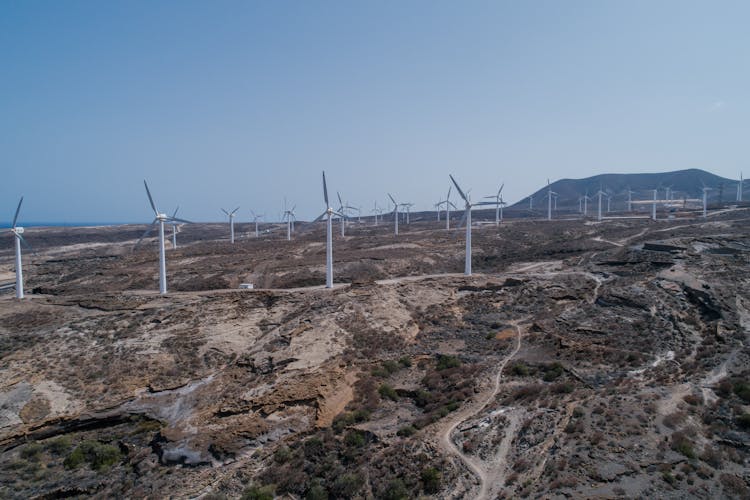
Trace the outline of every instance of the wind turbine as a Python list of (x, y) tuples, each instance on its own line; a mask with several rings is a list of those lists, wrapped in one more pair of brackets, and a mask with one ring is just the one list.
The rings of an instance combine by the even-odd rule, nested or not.
[(465, 269), (464, 274), (468, 276), (472, 275), (471, 258), (471, 210), (472, 206), (483, 205), (493, 205), (493, 202), (482, 202), (472, 205), (469, 196), (463, 192), (453, 177), (449, 174), (451, 180), (465, 203), (465, 212), (462, 220), (465, 220), (466, 226), (466, 232)]
[(600, 221), (602, 220), (602, 195), (606, 195), (607, 194), (602, 191), (601, 187), (601, 185), (599, 190), (596, 194), (597, 197), (598, 195), (598, 211), (597, 220)]
[(591, 199), (588, 195), (588, 192), (586, 191), (583, 198), (584, 204), (584, 213), (583, 211), (584, 217), (587, 217), (587, 207), (588, 201), (592, 200)]
[(159, 228), (159, 288), (160, 294), (167, 294), (166, 271), (165, 249), (164, 232), (164, 226), (165, 222), (175, 222), (190, 223), (190, 221), (178, 218), (161, 213), (157, 210), (146, 181), (144, 179), (144, 184), (151, 207), (155, 214), (155, 219), (143, 234), (135, 245), (134, 250), (138, 247), (141, 242), (150, 232), (157, 223)]
[(13, 235), (15, 240), (15, 261), (16, 283), (16, 298), (20, 299), (24, 298), (24, 290), (22, 264), (21, 243), (33, 252), (33, 250), (23, 237), (24, 228), (16, 225), (23, 198), (22, 196), (16, 209), (15, 213), (10, 231)]
[[(176, 225), (173, 220), (172, 229), (173, 229), (172, 236), (173, 249), (177, 249), (176, 233), (177, 235), (177, 225)], [(174, 219), (179, 209), (178, 205), (172, 216), (172, 219)]]
[(550, 179), (547, 179), (548, 185), (548, 191), (547, 195), (548, 201), (548, 216), (547, 218), (550, 222), (552, 219), (552, 201), (553, 195), (557, 195), (557, 193), (556, 193), (551, 190), (551, 186), (549, 180)]
[(395, 227), (394, 225), (395, 236), (398, 236), (398, 216), (399, 214), (398, 209), (399, 205), (391, 195), (389, 192), (388, 195), (391, 200), (394, 204), (394, 219)]
[(737, 203), (742, 201), (743, 187), (743, 175), (741, 171), (740, 173), (740, 177), (739, 182), (737, 188), (737, 195), (736, 199)]
[(710, 188), (705, 185), (706, 184), (702, 182), (703, 185), (702, 190), (703, 215), (704, 218), (708, 217), (707, 216), (707, 194), (710, 189)]
[(222, 208), (221, 210), (229, 217), (230, 225), (230, 243), (234, 244), (234, 218), (236, 213), (239, 209), (240, 207), (239, 206), (232, 211), (233, 212), (228, 212), (228, 211)]
[(405, 215), (406, 213), (406, 225), (410, 224), (410, 207), (414, 205), (413, 203), (403, 203), (400, 205), (406, 209)]
[(258, 220), (264, 217), (264, 214), (258, 215), (256, 215), (251, 209), (251, 213), (253, 216), (253, 221), (255, 225), (255, 237), (257, 238), (259, 237)]
[(502, 196), (501, 194), (504, 187), (504, 183), (502, 183), (496, 195), (485, 196), (484, 199), (495, 199), (496, 209), (496, 213), (495, 222), (497, 227), (502, 221), (502, 208), (505, 203), (502, 200)]
[(314, 222), (320, 221), (326, 216), (326, 225), (327, 229), (326, 236), (326, 288), (332, 288), (333, 284), (333, 271), (332, 264), (333, 260), (332, 235), (332, 216), (336, 215), (343, 218), (343, 214), (335, 211), (333, 209), (330, 205), (328, 197), (325, 174), (323, 171), (323, 192), (326, 209), (320, 216), (316, 218)]
[(287, 223), (287, 240), (291, 240), (291, 233), (293, 230), (293, 222), (295, 218), (294, 210), (297, 206), (295, 205), (289, 210), (286, 209), (286, 199), (284, 205), (285, 207), (282, 221), (285, 219)]
[(629, 186), (627, 190), (628, 198), (628, 212), (632, 212), (632, 197), (633, 191), (632, 191)]

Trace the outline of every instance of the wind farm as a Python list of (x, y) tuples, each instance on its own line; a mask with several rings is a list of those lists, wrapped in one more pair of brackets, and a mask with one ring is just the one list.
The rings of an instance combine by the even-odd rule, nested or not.
[(750, 185), (744, 180), (748, 114), (746, 57), (750, 3), (594, 2), (200, 2), (6, 2), (0, 5), (3, 72), (0, 158), (3, 168), (0, 255), (0, 498), (12, 500), (73, 498), (239, 500), (750, 499)]

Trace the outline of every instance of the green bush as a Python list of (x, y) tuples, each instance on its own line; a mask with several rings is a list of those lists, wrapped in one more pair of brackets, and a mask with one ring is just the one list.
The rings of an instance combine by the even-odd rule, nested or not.
[(274, 488), (272, 485), (260, 486), (252, 485), (245, 490), (241, 498), (243, 500), (274, 500)]
[(735, 394), (747, 403), (750, 403), (750, 384), (743, 381), (741, 382), (736, 382), (733, 386), (733, 390)]
[(750, 429), (750, 414), (746, 413), (744, 413), (737, 417), (737, 423), (741, 428), (746, 429)]
[(524, 363), (520, 362), (518, 362), (511, 366), (511, 373), (515, 376), (527, 376), (529, 373), (529, 368)]
[(379, 387), (378, 391), (381, 397), (389, 399), (393, 401), (398, 401), (398, 395), (394, 388), (387, 384), (383, 384)]
[(410, 357), (406, 356), (402, 356), (398, 361), (400, 365), (406, 368), (408, 368), (412, 366), (412, 362)]
[(433, 467), (428, 467), (422, 470), (421, 477), (424, 491), (429, 494), (434, 494), (439, 492), (441, 487), (441, 482), (442, 478), (440, 472)]
[(440, 354), (438, 356), (436, 370), (442, 370), (457, 367), (461, 365), (461, 361), (456, 356), (448, 355), (444, 355)]
[(102, 470), (107, 469), (118, 462), (121, 458), (121, 454), (118, 447), (101, 443), (97, 441), (82, 441), (65, 459), (63, 463), (66, 468), (73, 469), (78, 467), (86, 463), (94, 470)]
[(354, 430), (347, 433), (344, 440), (347, 446), (354, 448), (360, 448), (364, 446), (366, 442), (365, 437), (363, 433), (359, 431)]
[(33, 461), (38, 461), (43, 450), (43, 446), (40, 444), (35, 442), (27, 445), (20, 451), (20, 457), (26, 460)]
[(72, 442), (69, 436), (61, 436), (46, 443), (46, 449), (51, 453), (59, 456), (65, 454), (69, 451), (72, 446)]
[(397, 478), (389, 481), (386, 487), (378, 496), (379, 499), (386, 500), (404, 500), (409, 498), (409, 493), (403, 481)]
[(397, 431), (397, 435), (403, 437), (409, 437), (416, 433), (416, 429), (411, 425), (406, 425), (408, 426), (403, 427)]

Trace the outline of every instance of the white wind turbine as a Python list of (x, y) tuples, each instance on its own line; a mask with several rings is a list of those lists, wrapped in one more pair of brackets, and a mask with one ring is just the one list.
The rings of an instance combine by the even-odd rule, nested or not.
[(410, 224), (410, 207), (415, 205), (412, 203), (403, 203), (400, 205), (406, 209), (405, 213), (406, 221), (406, 225)]
[(742, 201), (743, 187), (743, 175), (741, 171), (739, 181), (737, 188), (737, 194), (736, 199), (737, 203)]
[[(177, 242), (176, 238), (177, 230), (177, 225), (173, 220), (172, 227), (172, 239), (173, 249), (177, 249)], [(179, 206), (178, 205), (172, 216), (172, 220), (173, 219), (177, 216), (176, 215), (179, 210)]]
[(223, 208), (221, 210), (229, 217), (230, 227), (230, 243), (234, 244), (234, 219), (236, 212), (240, 209), (239, 205), (238, 207), (233, 210), (234, 211), (229, 212)]
[(295, 215), (294, 210), (297, 206), (295, 205), (289, 210), (286, 209), (286, 199), (284, 205), (285, 207), (282, 221), (285, 220), (287, 224), (287, 240), (291, 240), (291, 233), (294, 229), (294, 225)]
[(503, 218), (502, 209), (505, 204), (502, 199), (502, 195), (501, 194), (504, 187), (504, 183), (502, 183), (496, 195), (484, 196), (485, 199), (495, 199), (496, 211), (495, 223), (497, 227), (501, 223)]
[(632, 212), (632, 197), (633, 191), (632, 191), (629, 186), (627, 190), (628, 198), (628, 212)]
[(333, 284), (333, 270), (332, 265), (333, 259), (332, 236), (332, 216), (337, 215), (343, 219), (344, 215), (333, 210), (333, 209), (330, 205), (328, 197), (325, 174), (323, 171), (323, 179), (324, 201), (327, 209), (318, 217), (317, 217), (314, 222), (320, 221), (326, 216), (326, 225), (327, 229), (326, 236), (326, 288), (332, 288)]
[(389, 192), (388, 195), (391, 200), (394, 204), (394, 226), (395, 236), (398, 236), (398, 216), (399, 214), (398, 209), (399, 205), (391, 195)]
[(465, 211), (463, 219), (466, 224), (466, 234), (465, 238), (466, 242), (465, 253), (465, 269), (464, 274), (468, 276), (472, 275), (471, 258), (472, 253), (471, 240), (471, 210), (472, 206), (485, 205), (493, 205), (496, 203), (490, 202), (482, 202), (471, 205), (469, 196), (463, 192), (453, 177), (449, 174), (451, 180), (465, 203)]
[(547, 218), (550, 222), (552, 219), (552, 205), (553, 201), (552, 198), (558, 194), (556, 193), (551, 190), (551, 186), (549, 180), (550, 179), (547, 179), (548, 185), (548, 191), (547, 195), (548, 201), (548, 216)]
[(155, 219), (143, 234), (135, 245), (134, 250), (138, 247), (141, 242), (150, 232), (157, 223), (159, 228), (159, 286), (160, 294), (167, 294), (166, 271), (165, 249), (164, 232), (164, 227), (165, 223), (174, 222), (190, 223), (190, 221), (178, 218), (161, 213), (157, 210), (146, 181), (144, 179), (144, 184), (151, 207), (155, 214)]
[(263, 218), (265, 214), (257, 215), (251, 210), (251, 214), (253, 215), (253, 221), (255, 225), (255, 237), (258, 238), (259, 236), (259, 230), (258, 223), (259, 219)]
[(23, 198), (21, 197), (16, 210), (10, 230), (14, 237), (15, 249), (15, 263), (16, 285), (16, 298), (20, 299), (24, 298), (24, 290), (22, 264), (21, 243), (33, 252), (33, 250), (23, 237), (24, 228), (16, 225)]
[(705, 185), (705, 183), (701, 183), (703, 184), (702, 191), (703, 216), (705, 219), (707, 216), (707, 194), (709, 190), (710, 192), (710, 188)]
[(602, 220), (602, 195), (606, 195), (600, 187), (599, 191), (595, 194), (598, 196), (598, 209), (597, 220), (600, 221)]

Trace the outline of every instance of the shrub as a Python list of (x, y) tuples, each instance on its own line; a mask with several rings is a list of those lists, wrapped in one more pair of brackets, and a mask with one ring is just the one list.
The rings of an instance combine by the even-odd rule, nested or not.
[(274, 494), (274, 489), (273, 485), (260, 486), (252, 485), (245, 490), (241, 498), (243, 500), (273, 500), (275, 495)]
[(308, 491), (306, 496), (306, 500), (328, 500), (329, 496), (327, 491), (324, 487), (319, 484), (313, 484)]
[(50, 441), (46, 444), (46, 449), (51, 453), (59, 456), (64, 454), (68, 452), (72, 446), (72, 442), (69, 436), (61, 436), (57, 438)]
[(440, 354), (438, 356), (436, 368), (438, 370), (443, 370), (457, 367), (461, 365), (461, 361), (455, 356), (449, 355), (444, 355)]
[(119, 448), (111, 445), (101, 443), (97, 441), (82, 441), (65, 459), (63, 463), (66, 468), (73, 469), (78, 467), (86, 463), (94, 470), (102, 470), (107, 469), (118, 462), (121, 457)]
[(20, 457), (26, 460), (33, 461), (38, 461), (43, 450), (43, 446), (37, 442), (26, 445), (20, 452)]
[(433, 467), (428, 467), (422, 470), (421, 477), (422, 482), (424, 491), (429, 494), (434, 494), (439, 492), (441, 487), (441, 482), (442, 478), (440, 472)]
[(347, 433), (344, 440), (347, 446), (354, 448), (360, 448), (364, 446), (366, 441), (363, 433), (359, 431), (354, 430)]
[(361, 488), (364, 482), (362, 478), (359, 474), (350, 473), (346, 473), (337, 478), (333, 485), (333, 496), (336, 498), (353, 498)]
[(381, 397), (389, 399), (393, 401), (398, 401), (398, 396), (394, 388), (387, 384), (383, 384), (379, 387), (378, 391)]
[(379, 499), (386, 500), (403, 500), (409, 498), (408, 491), (404, 483), (401, 479), (396, 478), (389, 481), (386, 487), (378, 496)]
[(282, 464), (287, 462), (291, 459), (293, 455), (291, 450), (286, 446), (278, 447), (274, 453), (274, 459), (276, 463)]
[(689, 438), (682, 432), (675, 432), (672, 436), (671, 448), (676, 451), (691, 459), (696, 458), (695, 452), (693, 448), (693, 445)]
[(406, 425), (408, 426), (403, 427), (397, 431), (397, 435), (403, 437), (409, 437), (416, 433), (416, 429), (411, 425)]
[(511, 366), (511, 373), (516, 376), (527, 376), (529, 373), (529, 368), (522, 362), (517, 362)]
[(737, 422), (738, 426), (744, 429), (750, 429), (750, 414), (746, 413), (744, 413), (737, 417)]
[(750, 403), (750, 384), (743, 381), (734, 383), (733, 389), (734, 393), (744, 401), (747, 403)]

